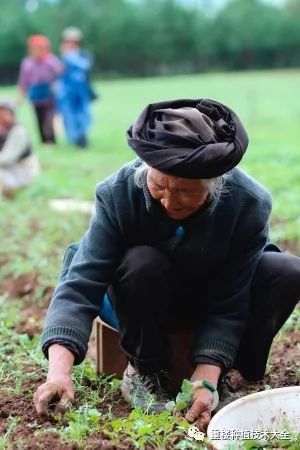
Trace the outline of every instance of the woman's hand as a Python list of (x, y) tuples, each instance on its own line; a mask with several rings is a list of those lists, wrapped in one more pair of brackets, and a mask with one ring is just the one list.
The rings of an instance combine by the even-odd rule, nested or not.
[(49, 368), (47, 379), (45, 383), (38, 387), (33, 399), (37, 412), (41, 416), (47, 416), (50, 403), (55, 400), (59, 401), (59, 405), (62, 409), (67, 402), (72, 402), (74, 399), (74, 389), (71, 377), (71, 373), (74, 360), (74, 355), (68, 349), (61, 345), (57, 344), (53, 344), (48, 348)]
[(186, 420), (192, 423), (197, 421), (197, 425), (200, 431), (205, 432), (210, 421), (212, 408), (213, 396), (212, 392), (206, 388), (201, 387), (195, 389), (193, 396), (193, 401), (192, 405), (185, 415)]
[(64, 407), (67, 402), (73, 402), (74, 398), (74, 390), (73, 383), (71, 378), (68, 374), (67, 376), (54, 377), (49, 379), (45, 383), (38, 387), (38, 388), (34, 395), (33, 399), (37, 412), (39, 416), (48, 416), (49, 408), (49, 404), (53, 401), (58, 400), (58, 406)]
[[(213, 394), (209, 389), (202, 387), (197, 387), (194, 391), (193, 397), (193, 401), (192, 405), (184, 417), (190, 422), (196, 422), (197, 420), (197, 425), (200, 431), (205, 432), (210, 421), (211, 417), (213, 398)], [(218, 385), (218, 382), (221, 371), (221, 367), (209, 364), (198, 364), (191, 378), (191, 381), (205, 380), (216, 386)]]

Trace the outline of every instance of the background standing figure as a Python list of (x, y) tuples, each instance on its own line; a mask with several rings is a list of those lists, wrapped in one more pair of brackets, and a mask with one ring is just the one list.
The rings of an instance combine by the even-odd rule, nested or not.
[(58, 108), (62, 116), (67, 138), (70, 143), (84, 149), (87, 145), (87, 131), (91, 123), (90, 102), (93, 98), (91, 92), (89, 81), (89, 74), (92, 64), (92, 59), (89, 53), (81, 48), (82, 37), (82, 33), (78, 28), (70, 27), (63, 31), (61, 48), (62, 60), (65, 66), (65, 70), (60, 80), (57, 94)]
[(35, 111), (36, 116), (41, 139), (42, 143), (51, 144), (55, 143), (55, 136), (53, 122), (55, 111), (54, 83), (63, 70), (63, 66), (57, 57), (51, 53), (50, 43), (47, 37), (42, 35), (32, 35), (27, 42), (29, 56), (22, 61), (20, 70), (19, 81), (19, 85), (22, 95), (27, 95), (29, 99), (32, 103)]
[(12, 195), (15, 191), (31, 183), (37, 175), (39, 171), (38, 159), (33, 155), (31, 143), (25, 127), (21, 124), (15, 122), (15, 117), (13, 107), (7, 102), (0, 101), (0, 197), (3, 195), (8, 196)]

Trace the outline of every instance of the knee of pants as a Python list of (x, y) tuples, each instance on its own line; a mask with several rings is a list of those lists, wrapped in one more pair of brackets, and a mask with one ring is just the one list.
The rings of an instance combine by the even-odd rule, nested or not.
[(117, 279), (120, 281), (133, 281), (137, 286), (140, 281), (144, 286), (147, 281), (151, 282), (165, 276), (171, 265), (171, 263), (167, 255), (153, 247), (145, 245), (131, 247), (126, 253), (117, 271)]
[(258, 267), (259, 271), (266, 274), (265, 277), (269, 278), (270, 284), (276, 286), (280, 291), (280, 288), (284, 289), (287, 296), (292, 293), (300, 298), (300, 258), (294, 255), (287, 253), (265, 252), (262, 257)]

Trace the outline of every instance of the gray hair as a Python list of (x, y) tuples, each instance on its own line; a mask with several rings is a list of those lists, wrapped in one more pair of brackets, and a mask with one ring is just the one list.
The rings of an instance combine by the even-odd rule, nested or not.
[[(210, 196), (213, 199), (219, 198), (223, 194), (227, 192), (224, 186), (227, 173), (223, 175), (215, 178), (205, 179), (201, 179), (203, 186), (207, 187)], [(140, 166), (136, 167), (134, 174), (134, 179), (135, 185), (139, 188), (143, 188), (143, 181), (145, 176), (147, 172), (150, 167), (143, 161)]]

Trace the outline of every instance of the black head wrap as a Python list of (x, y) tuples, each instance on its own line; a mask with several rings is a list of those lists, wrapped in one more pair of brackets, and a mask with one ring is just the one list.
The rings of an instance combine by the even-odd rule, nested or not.
[(205, 99), (198, 100), (185, 100), (167, 101), (148, 105), (142, 112), (127, 132), (128, 143), (138, 156), (150, 166), (167, 174), (180, 177), (197, 179), (206, 178), (213, 178), (221, 175), (230, 170), (240, 162), (248, 146), (248, 138), (247, 133), (237, 115), (228, 107), (216, 101)]

